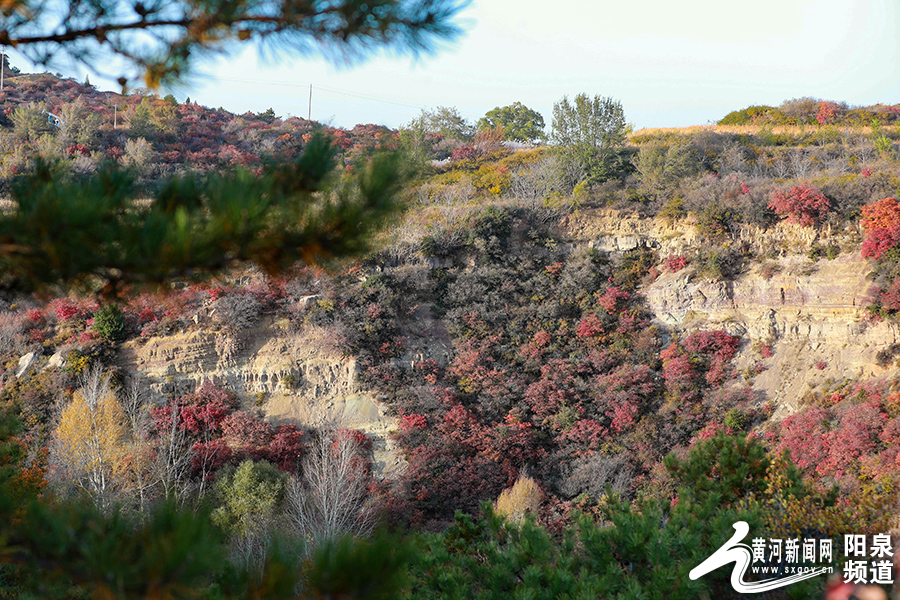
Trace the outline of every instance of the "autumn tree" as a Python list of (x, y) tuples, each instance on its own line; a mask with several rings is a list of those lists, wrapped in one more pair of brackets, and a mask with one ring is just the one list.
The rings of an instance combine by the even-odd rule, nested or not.
[(775, 211), (779, 216), (783, 216), (786, 221), (806, 227), (810, 227), (820, 223), (831, 210), (831, 204), (827, 197), (816, 187), (808, 184), (794, 186), (787, 190), (775, 190), (770, 197), (769, 208)]
[(499, 126), (503, 128), (504, 139), (524, 143), (534, 143), (542, 141), (545, 137), (544, 129), (545, 125), (543, 117), (537, 112), (527, 107), (520, 102), (516, 102), (511, 105), (495, 108), (487, 112), (478, 122), (477, 126), (479, 130), (490, 130)]
[(862, 257), (878, 259), (888, 250), (896, 246), (900, 239), (900, 205), (894, 197), (881, 199), (861, 207), (862, 218), (860, 222), (865, 231), (865, 237), (862, 247)]
[(62, 107), (60, 116), (62, 123), (59, 130), (60, 143), (65, 148), (77, 145), (83, 146), (87, 150), (95, 149), (100, 138), (100, 127), (103, 121), (103, 117), (100, 113), (90, 110), (80, 98)]
[(129, 451), (126, 416), (110, 387), (109, 379), (98, 366), (90, 370), (70, 403), (62, 412), (59, 425), (55, 433), (56, 442), (53, 462), (63, 483), (76, 486), (86, 491), (100, 508), (108, 507), (117, 488), (123, 460)]
[(512, 522), (522, 521), (528, 515), (537, 516), (543, 495), (536, 481), (530, 477), (524, 477), (520, 476), (514, 485), (501, 493), (494, 505), (497, 514), (504, 516)]
[(15, 109), (10, 115), (14, 128), (14, 134), (19, 140), (29, 142), (34, 142), (43, 135), (50, 132), (51, 128), (48, 122), (47, 116), (44, 112), (44, 106), (32, 104), (27, 106), (21, 106)]
[(150, 97), (144, 97), (139, 104), (130, 109), (126, 115), (131, 135), (136, 138), (141, 137), (154, 140), (158, 136), (169, 137), (176, 135), (181, 121), (175, 107), (170, 102), (155, 100)]

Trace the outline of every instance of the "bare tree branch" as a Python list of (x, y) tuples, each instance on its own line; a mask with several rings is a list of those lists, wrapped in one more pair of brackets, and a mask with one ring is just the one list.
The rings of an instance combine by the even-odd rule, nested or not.
[(329, 432), (321, 435), (304, 460), (303, 480), (292, 479), (288, 489), (286, 516), (300, 536), (315, 544), (347, 534), (362, 537), (370, 535), (375, 525), (375, 518), (373, 500), (368, 490), (370, 478), (366, 459), (359, 445), (351, 435), (341, 432)]

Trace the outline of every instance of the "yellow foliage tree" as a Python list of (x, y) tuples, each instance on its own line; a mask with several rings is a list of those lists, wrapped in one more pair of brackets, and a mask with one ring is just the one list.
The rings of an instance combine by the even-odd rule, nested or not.
[(58, 475), (68, 483), (86, 490), (100, 507), (107, 506), (116, 487), (116, 478), (123, 466), (123, 459), (130, 453), (126, 415), (109, 386), (108, 380), (97, 370), (92, 370), (85, 381), (85, 385), (75, 393), (72, 402), (63, 410), (56, 434), (54, 461)]
[(535, 480), (529, 477), (519, 477), (513, 486), (501, 492), (495, 504), (495, 511), (499, 514), (514, 522), (522, 521), (527, 513), (537, 516), (543, 494)]

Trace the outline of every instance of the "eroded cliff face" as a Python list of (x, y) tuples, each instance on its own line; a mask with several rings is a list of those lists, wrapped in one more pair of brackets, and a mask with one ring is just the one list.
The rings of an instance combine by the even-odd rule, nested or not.
[(247, 410), (259, 406), (271, 423), (292, 423), (307, 427), (329, 425), (359, 429), (372, 438), (376, 471), (381, 477), (390, 477), (404, 466), (389, 436), (398, 422), (372, 394), (357, 385), (355, 360), (325, 350), (320, 331), (313, 328), (294, 330), (287, 320), (264, 319), (254, 328), (237, 333), (209, 330), (201, 326), (194, 330), (127, 343), (122, 350), (122, 365), (130, 372), (140, 377), (159, 402), (171, 395), (191, 392), (204, 381), (211, 381), (238, 394)]
[[(888, 371), (877, 364), (876, 352), (900, 341), (900, 331), (895, 324), (872, 321), (864, 308), (871, 283), (866, 278), (872, 266), (860, 256), (858, 230), (822, 231), (782, 223), (766, 232), (748, 226), (735, 234), (730, 243), (746, 244), (758, 255), (772, 257), (746, 266), (734, 280), (720, 281), (701, 277), (691, 265), (675, 273), (664, 273), (642, 290), (660, 328), (668, 334), (696, 329), (724, 329), (745, 339), (735, 364), (745, 381), (760, 393), (760, 398), (776, 402), (776, 418), (792, 413), (806, 394), (820, 387), (851, 379), (883, 375)], [(570, 233), (584, 243), (609, 252), (620, 252), (642, 245), (656, 248), (662, 257), (689, 252), (701, 244), (704, 239), (689, 220), (670, 223), (662, 220), (625, 217), (604, 210), (569, 217), (567, 224)], [(843, 251), (836, 258), (811, 261), (806, 255), (814, 243), (837, 246)], [(764, 357), (760, 347), (769, 346), (772, 356)]]
[[(893, 324), (872, 321), (865, 310), (870, 264), (859, 256), (859, 232), (853, 229), (831, 232), (782, 224), (765, 232), (749, 226), (734, 234), (729, 243), (748, 246), (755, 255), (770, 257), (746, 264), (738, 276), (724, 282), (703, 277), (692, 265), (675, 273), (665, 272), (642, 290), (656, 323), (666, 336), (695, 329), (725, 329), (745, 340), (734, 365), (742, 379), (759, 393), (760, 402), (775, 401), (777, 418), (796, 410), (801, 399), (811, 391), (849, 379), (884, 375), (886, 370), (878, 365), (875, 354), (900, 340), (900, 330)], [(328, 351), (317, 328), (294, 329), (285, 319), (265, 318), (251, 329), (235, 333), (212, 326), (208, 315), (198, 314), (195, 328), (175, 334), (128, 342), (122, 349), (122, 366), (142, 378), (160, 401), (170, 395), (190, 392), (207, 379), (238, 393), (248, 410), (261, 401), (261, 408), (272, 423), (289, 422), (309, 427), (332, 425), (359, 429), (373, 438), (377, 473), (389, 478), (405, 467), (390, 438), (398, 423), (374, 394), (358, 386), (355, 360)], [(705, 241), (689, 219), (673, 223), (658, 219), (643, 219), (603, 210), (586, 210), (567, 217), (563, 224), (577, 246), (590, 246), (609, 252), (622, 252), (640, 245), (656, 248), (662, 257), (672, 254), (689, 254)], [(408, 348), (401, 360), (408, 364), (430, 358), (443, 366), (452, 356), (452, 345), (447, 332), (428, 306), (419, 306), (404, 325)], [(840, 247), (842, 253), (832, 260), (809, 261), (806, 254), (815, 243)]]
[[(812, 268), (804, 257), (788, 256), (778, 261), (784, 270), (766, 278), (757, 264), (731, 282), (717, 282), (695, 278), (693, 268), (663, 275), (644, 289), (646, 298), (659, 323), (672, 330), (723, 329), (742, 336), (745, 342), (735, 364), (750, 385), (778, 406), (777, 416), (796, 410), (799, 400), (810, 391), (826, 383), (881, 375), (886, 372), (876, 362), (876, 352), (900, 341), (900, 333), (894, 324), (871, 321), (863, 307), (870, 283), (864, 278), (869, 269), (867, 262), (854, 255), (841, 255), (832, 261), (820, 260)], [(766, 357), (760, 352), (763, 345), (771, 348), (772, 356)]]

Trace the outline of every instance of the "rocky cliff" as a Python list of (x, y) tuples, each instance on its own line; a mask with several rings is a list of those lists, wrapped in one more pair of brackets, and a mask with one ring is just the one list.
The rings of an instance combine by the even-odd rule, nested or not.
[[(696, 329), (723, 329), (742, 336), (745, 342), (735, 364), (746, 380), (764, 398), (776, 402), (776, 417), (795, 411), (803, 397), (812, 390), (840, 383), (845, 379), (883, 375), (887, 371), (876, 362), (877, 352), (900, 341), (900, 331), (895, 324), (872, 321), (864, 308), (871, 283), (865, 278), (872, 268), (859, 254), (859, 232), (853, 228), (840, 231), (819, 231), (783, 223), (765, 232), (748, 226), (735, 233), (726, 244), (745, 244), (754, 255), (770, 257), (750, 262), (731, 280), (704, 279), (692, 265), (673, 273), (663, 273), (643, 290), (658, 325), (667, 333)], [(609, 252), (620, 252), (642, 245), (657, 249), (662, 257), (672, 254), (689, 254), (704, 242), (692, 221), (684, 220), (673, 223), (660, 219), (639, 219), (601, 210), (570, 216), (565, 224), (572, 235), (584, 243)], [(837, 258), (812, 260), (807, 255), (815, 244), (840, 248)]]
[(329, 352), (323, 348), (320, 332), (313, 327), (295, 331), (286, 320), (264, 319), (252, 329), (234, 333), (199, 328), (170, 335), (129, 342), (122, 348), (121, 365), (144, 382), (158, 401), (172, 394), (181, 394), (192, 391), (204, 381), (210, 380), (238, 394), (247, 409), (260, 408), (272, 423), (288, 422), (308, 427), (331, 425), (360, 429), (373, 439), (376, 470), (381, 476), (390, 476), (403, 466), (388, 435), (396, 426), (396, 418), (386, 415), (386, 409), (368, 392), (357, 385), (355, 360)]
[[(755, 255), (768, 258), (748, 261), (737, 276), (727, 280), (709, 279), (691, 265), (674, 273), (664, 272), (642, 290), (656, 322), (666, 336), (694, 329), (724, 329), (745, 339), (735, 365), (744, 381), (759, 393), (760, 401), (775, 401), (779, 417), (794, 411), (807, 393), (851, 379), (882, 375), (887, 369), (878, 365), (877, 352), (900, 341), (900, 331), (895, 325), (871, 320), (864, 308), (868, 287), (869, 264), (858, 255), (858, 230), (822, 231), (783, 224), (766, 231), (748, 227), (736, 232), (726, 244), (742, 244)], [(357, 385), (355, 360), (327, 351), (320, 331), (312, 327), (297, 329), (283, 319), (265, 318), (250, 329), (235, 333), (208, 325), (200, 314), (195, 328), (175, 334), (128, 342), (121, 351), (124, 368), (140, 376), (158, 398), (190, 391), (206, 379), (237, 392), (248, 408), (259, 407), (272, 422), (291, 422), (310, 427), (331, 424), (359, 429), (373, 437), (378, 473), (387, 477), (404, 467), (389, 438), (398, 423), (373, 394)], [(704, 243), (703, 237), (691, 221), (668, 222), (661, 219), (642, 219), (599, 209), (572, 214), (562, 223), (576, 246), (585, 245), (616, 253), (642, 245), (658, 249), (661, 258), (671, 254), (690, 254)], [(429, 358), (446, 365), (451, 353), (451, 342), (441, 322), (434, 319), (428, 306), (420, 306), (406, 323), (407, 351), (402, 360), (410, 363)], [(833, 260), (807, 258), (815, 243), (842, 249)]]

